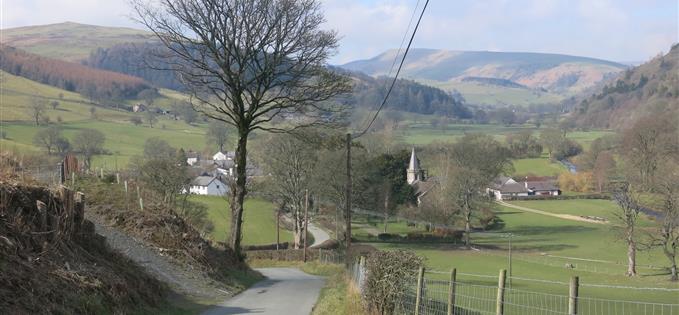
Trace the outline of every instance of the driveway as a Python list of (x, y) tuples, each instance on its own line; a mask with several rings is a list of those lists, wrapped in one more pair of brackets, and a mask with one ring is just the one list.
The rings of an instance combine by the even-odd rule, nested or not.
[(324, 278), (307, 274), (295, 268), (264, 268), (258, 269), (267, 279), (259, 282), (247, 290), (220, 304), (201, 313), (205, 315), (240, 314), (287, 315), (310, 314), (314, 305), (325, 282)]

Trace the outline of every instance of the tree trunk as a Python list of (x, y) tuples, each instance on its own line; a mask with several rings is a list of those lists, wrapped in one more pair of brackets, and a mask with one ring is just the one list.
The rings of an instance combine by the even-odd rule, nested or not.
[(628, 248), (627, 254), (628, 256), (628, 265), (627, 276), (636, 276), (636, 245), (632, 237), (632, 233), (629, 233), (627, 238)]
[(298, 201), (296, 207), (293, 217), (294, 231), (294, 249), (300, 249), (302, 241), (304, 231), (303, 230), (303, 220), (301, 210), (301, 205)]
[(239, 133), (239, 139), (235, 154), (236, 179), (235, 184), (232, 188), (231, 201), (231, 226), (229, 240), (229, 245), (239, 259), (243, 258), (241, 254), (242, 224), (244, 199), (246, 195), (246, 183), (247, 177), (246, 170), (247, 142), (248, 132), (240, 130)]
[(465, 247), (470, 250), (470, 242), (471, 222), (471, 211), (467, 210), (466, 209), (465, 218), (465, 235), (464, 239)]
[(388, 191), (385, 193), (384, 210), (384, 233), (387, 233), (388, 213), (389, 213), (388, 209), (389, 205), (389, 197), (390, 193)]

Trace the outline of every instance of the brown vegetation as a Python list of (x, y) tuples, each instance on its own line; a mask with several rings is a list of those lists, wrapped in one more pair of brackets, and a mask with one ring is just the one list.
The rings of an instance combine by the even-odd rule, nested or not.
[(0, 257), (0, 314), (35, 313), (85, 314), (104, 313), (125, 313), (142, 310), (159, 304), (167, 291), (162, 284), (149, 276), (139, 267), (120, 255), (111, 251), (105, 244), (103, 239), (95, 234), (93, 223), (83, 219), (82, 204), (74, 201), (73, 194), (63, 194), (59, 197), (43, 187), (8, 182), (4, 179), (0, 184)]
[(141, 79), (115, 72), (94, 69), (83, 65), (39, 56), (5, 45), (0, 45), (0, 69), (15, 75), (70, 91), (78, 92), (92, 99), (110, 99), (133, 98), (141, 91), (151, 87)]

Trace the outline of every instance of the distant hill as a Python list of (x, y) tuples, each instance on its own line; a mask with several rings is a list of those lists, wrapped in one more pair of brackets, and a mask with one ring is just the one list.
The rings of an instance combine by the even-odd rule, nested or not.
[(657, 57), (637, 67), (627, 70), (614, 79), (610, 80), (599, 91), (584, 99), (577, 105), (571, 117), (575, 125), (583, 127), (618, 128), (624, 128), (639, 118), (654, 113), (679, 114), (679, 44), (673, 46), (666, 55)]
[(91, 52), (99, 48), (106, 48), (121, 43), (145, 43), (153, 40), (153, 36), (150, 32), (129, 28), (88, 25), (70, 22), (55, 24), (2, 29), (2, 43), (40, 55), (68, 61), (79, 61), (87, 59)]
[[(456, 88), (460, 83), (486, 85), (503, 81), (487, 81), (491, 79), (506, 80), (542, 93), (556, 94), (562, 97), (568, 96), (585, 91), (626, 68), (623, 64), (598, 59), (557, 54), (512, 52), (466, 51), (455, 51), (428, 49), (414, 49), (409, 52), (402, 74), (404, 78), (409, 78), (451, 90)], [(396, 54), (396, 50), (390, 50), (370, 59), (355, 61), (342, 65), (343, 68), (355, 71), (360, 71), (373, 76), (387, 75)], [(465, 78), (484, 78), (485, 82), (471, 82)], [(535, 94), (535, 99), (529, 98), (525, 101), (545, 102), (539, 99), (540, 94)], [(558, 101), (558, 98), (549, 98), (551, 102)], [(517, 88), (517, 86), (504, 86), (508, 88)], [(464, 90), (459, 90), (462, 94), (466, 96)]]

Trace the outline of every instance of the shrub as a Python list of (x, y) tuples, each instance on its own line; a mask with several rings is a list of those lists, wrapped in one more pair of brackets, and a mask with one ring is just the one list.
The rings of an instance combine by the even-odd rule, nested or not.
[(366, 269), (367, 273), (363, 288), (364, 300), (369, 311), (381, 314), (393, 314), (398, 302), (402, 300), (411, 283), (417, 277), (418, 269), (423, 266), (423, 259), (412, 252), (408, 251), (377, 251), (369, 254), (366, 263)]
[(378, 234), (377, 238), (382, 241), (387, 241), (397, 239), (401, 238), (399, 237), (401, 236), (397, 234), (385, 233), (381, 233), (379, 234)]

